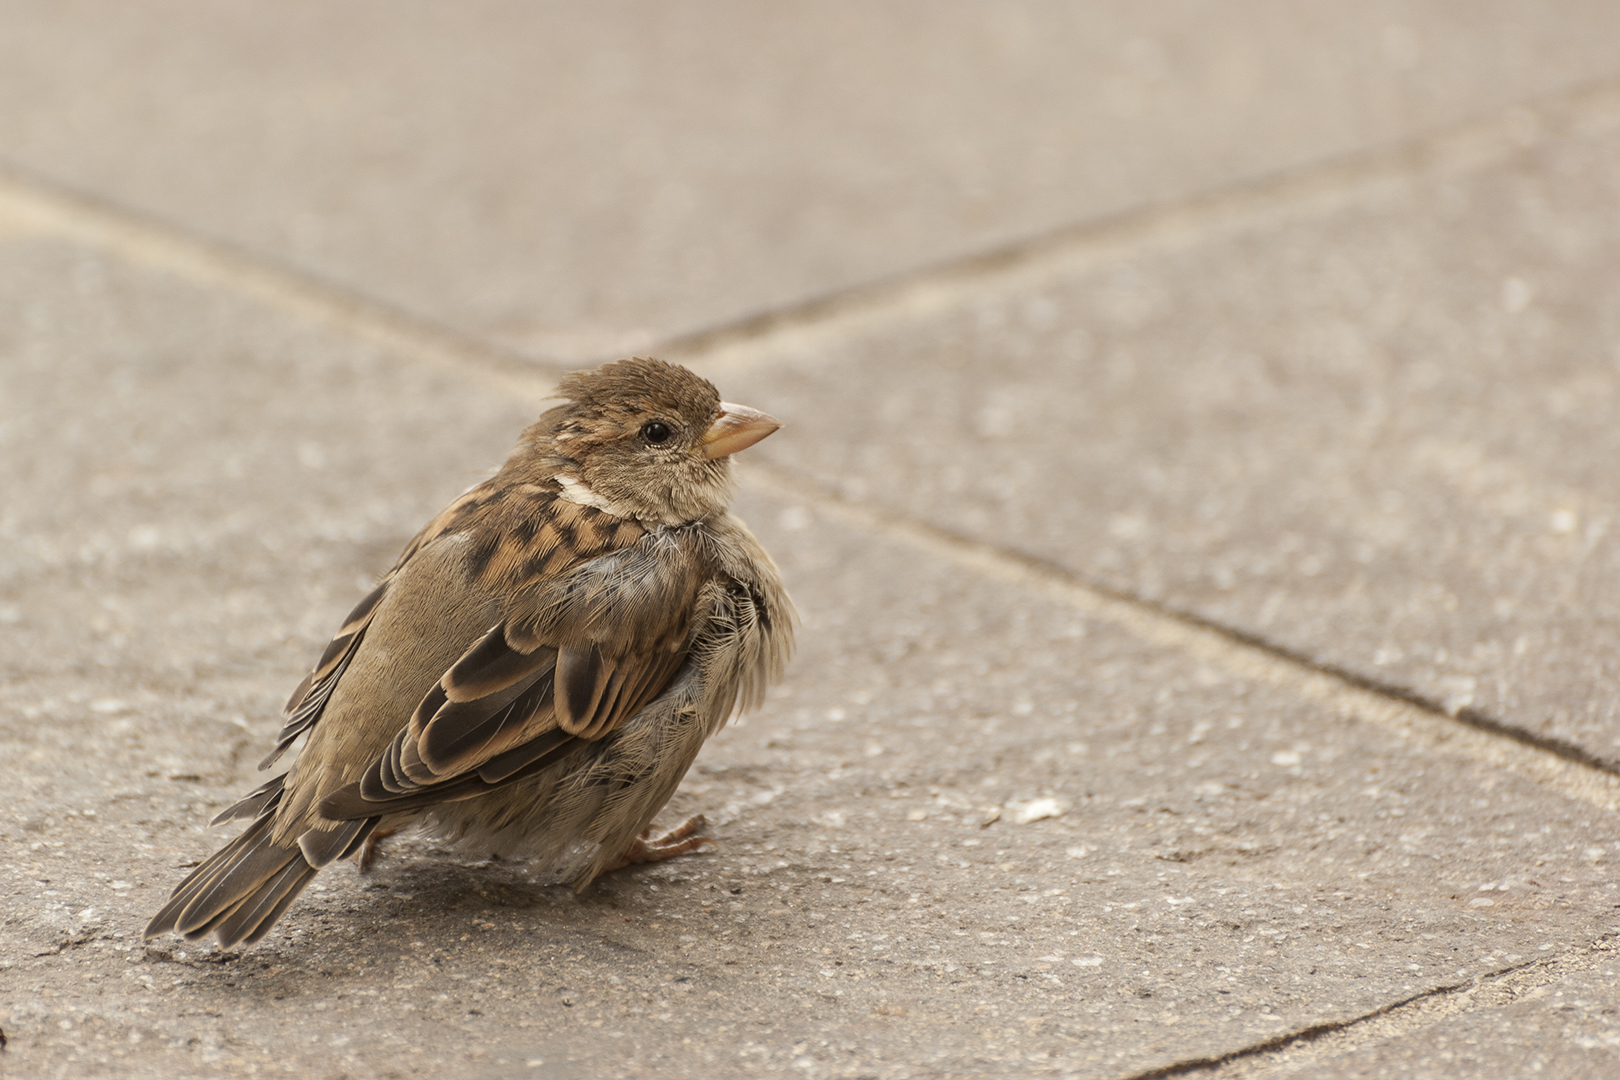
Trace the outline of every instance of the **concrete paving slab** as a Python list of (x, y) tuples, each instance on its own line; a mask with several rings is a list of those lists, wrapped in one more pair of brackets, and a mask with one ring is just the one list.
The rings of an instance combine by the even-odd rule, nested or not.
[(1277, 1068), (1233, 1069), (1231, 1074), (1259, 1077), (1300, 1077), (1327, 1074), (1347, 1080), (1395, 1076), (1421, 1080), (1458, 1080), (1545, 1075), (1576, 1080), (1602, 1080), (1620, 1071), (1620, 995), (1616, 991), (1616, 968), (1611, 951), (1588, 970), (1557, 981), (1497, 994), (1489, 983), (1464, 996), (1471, 999), (1447, 1022), (1310, 1064), (1287, 1062), (1285, 1053)]
[[(0, 249), (7, 337), (0, 347), (6, 441), (5, 688), (0, 713), (9, 814), (2, 825), (6, 1066), (20, 1075), (123, 1077), (338, 1071), (354, 1076), (760, 1076), (1124, 1075), (1246, 1046), (1539, 958), (1580, 957), (1620, 928), (1615, 815), (1513, 771), (1492, 769), (1350, 710), (1331, 709), (1230, 665), (1157, 645), (1050, 596), (977, 575), (884, 529), (857, 529), (813, 505), (753, 483), (741, 508), (779, 559), (805, 613), (802, 655), (766, 710), (711, 745), (672, 809), (713, 815), (718, 852), (612, 879), (581, 900), (526, 873), (405, 838), (370, 876), (329, 872), (262, 947), (232, 955), (167, 940), (142, 948), (139, 928), (188, 862), (219, 844), (201, 824), (247, 785), (285, 693), (353, 598), (425, 516), (496, 458), (535, 406), (231, 299), (59, 244), (17, 241)], [(810, 409), (799, 422), (834, 439), (840, 431)]]
[[(184, 686), (198, 674), (198, 658), (235, 649), (233, 666), (269, 656), (301, 657), (331, 630), (307, 608), (328, 598), (320, 573), (337, 573), (342, 601), (403, 531), (412, 531), (443, 502), (442, 491), (422, 491), (413, 478), (427, 473), (469, 486), (505, 457), (514, 431), (533, 416), (531, 401), (501, 403), (442, 374), (407, 368), (363, 343), (335, 355), (331, 335), (221, 292), (203, 291), (64, 244), (22, 242), (7, 246), (0, 267), (0, 393), (6, 411), (0, 446), (8, 478), (0, 519), (0, 619), (10, 643), (0, 667), (10, 679), (119, 670), (143, 685)], [(265, 615), (232, 626), (229, 612)]]
[(1602, 0), (1436, 0), (1304, 6), (1266, 2), (1089, 3), (690, 4), (362, 3), (323, 5), (5, 2), (0, 13), (0, 156), (65, 183), (268, 255), (439, 320), (550, 356), (599, 359), (664, 337), (1134, 206), (1401, 138), (1539, 95), (1614, 76), (1620, 9)]
[(741, 397), (769, 397), (797, 421), (760, 454), (847, 496), (1057, 564), (1098, 583), (1192, 613), (1384, 684), (1411, 688), (1447, 709), (1498, 719), (1613, 764), (1620, 761), (1620, 716), (1614, 699), (1620, 507), (1615, 402), (1620, 399), (1619, 308), (1607, 283), (1620, 263), (1620, 118), (1612, 108), (1472, 172), (1398, 175), (1334, 196), (1327, 209), (1280, 207), (1213, 230), (1172, 233), (1140, 248), (1029, 269), (999, 293), (989, 279), (938, 312), (857, 319), (851, 334), (783, 335), (779, 350), (720, 369)]

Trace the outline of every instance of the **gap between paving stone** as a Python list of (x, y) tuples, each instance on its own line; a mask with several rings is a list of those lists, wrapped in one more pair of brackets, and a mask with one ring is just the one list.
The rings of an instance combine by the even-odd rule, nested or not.
[(1424, 750), (1463, 756), (1546, 784), (1562, 794), (1609, 811), (1620, 810), (1620, 776), (1551, 747), (1529, 742), (1517, 731), (1492, 720), (1489, 726), (1450, 715), (1440, 706), (1330, 668), (1314, 665), (1262, 640), (1088, 584), (1062, 568), (955, 535), (922, 522), (846, 500), (784, 470), (754, 462), (740, 475), (783, 496), (813, 503), (818, 512), (856, 527), (880, 533), (987, 577), (1041, 592), (1128, 631), (1142, 640), (1220, 666), (1237, 675), (1291, 691), (1299, 698), (1388, 727)]
[(511, 378), (513, 388), (531, 389), (536, 373), (548, 364), (555, 374), (563, 371), (562, 365), (526, 357), (438, 324), (347, 287), (213, 239), (197, 236), (180, 226), (143, 215), (38, 176), (0, 160), (0, 233), (49, 236), (69, 240), (211, 287), (221, 288), (252, 298), (298, 317), (332, 325), (361, 339), (439, 368), (462, 371), (474, 363), (493, 377)]
[(1471, 1011), (1508, 1005), (1530, 992), (1595, 968), (1600, 963), (1614, 959), (1615, 941), (1607, 937), (1583, 951), (1506, 967), (1462, 982), (1433, 988), (1345, 1021), (1334, 1022), (1283, 1035), (1253, 1046), (1215, 1057), (1189, 1060), (1133, 1074), (1121, 1080), (1163, 1080), (1173, 1077), (1258, 1077), (1331, 1059), (1360, 1048), (1385, 1042)]
[(996, 291), (1021, 288), (1029, 279), (1129, 258), (1143, 252), (1190, 244), (1258, 220), (1324, 212), (1382, 186), (1408, 183), (1424, 175), (1477, 171), (1553, 138), (1577, 133), (1620, 111), (1620, 80), (1606, 79), (1565, 92), (1534, 99), (1403, 142), (1267, 174), (1166, 203), (1154, 204), (1083, 222), (993, 249), (661, 341), (654, 355), (703, 363), (706, 373), (757, 363), (773, 350), (803, 350), (828, 337), (841, 336), (868, 322), (928, 316), (982, 292), (991, 280)]

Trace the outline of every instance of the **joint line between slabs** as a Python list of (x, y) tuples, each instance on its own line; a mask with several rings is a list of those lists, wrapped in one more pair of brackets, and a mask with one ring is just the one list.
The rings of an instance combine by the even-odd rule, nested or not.
[(1566, 796), (1608, 811), (1620, 810), (1620, 776), (1583, 750), (1539, 737), (1477, 712), (1455, 714), (1406, 688), (1386, 686), (1342, 669), (1321, 663), (1237, 629), (1084, 580), (1064, 567), (957, 535), (911, 517), (892, 514), (844, 498), (785, 468), (755, 461), (740, 469), (741, 477), (779, 496), (807, 502), (831, 519), (877, 534), (993, 579), (1036, 591), (1123, 629), (1149, 644), (1186, 654), (1242, 677), (1268, 684), (1345, 715), (1382, 725), (1426, 750), (1457, 755), (1531, 779)]
[(1144, 251), (1196, 242), (1223, 230), (1336, 205), (1377, 185), (1406, 182), (1437, 173), (1475, 170), (1620, 113), (1620, 81), (1611, 77), (1525, 101), (1390, 145), (1376, 146), (1235, 181), (1161, 203), (1135, 207), (1064, 226), (994, 248), (943, 261), (663, 340), (651, 349), (657, 355), (704, 365), (706, 373), (757, 364), (765, 352), (788, 345), (807, 346), (804, 337), (847, 331), (851, 326), (906, 315), (920, 318), (959, 303), (972, 293), (1005, 287), (1061, 269), (1127, 259)]
[[(1241, 1075), (1260, 1076), (1282, 1069), (1323, 1062), (1367, 1046), (1377, 1045), (1477, 1009), (1499, 1007), (1569, 975), (1593, 970), (1599, 962), (1613, 958), (1613, 934), (1596, 941), (1583, 951), (1516, 964), (1455, 983), (1436, 986), (1344, 1020), (1324, 1022), (1272, 1037), (1224, 1054), (1184, 1060), (1133, 1074), (1122, 1080), (1167, 1080), (1172, 1077)], [(1477, 994), (1487, 1000), (1472, 1000)]]
[(0, 160), (0, 237), (29, 235), (64, 239), (211, 287), (242, 296), (302, 319), (324, 324), (417, 361), (459, 373), (474, 368), (512, 392), (529, 392), (560, 376), (566, 365), (542, 359), (531, 359), (411, 313), (386, 302), (259, 254), (70, 188)]

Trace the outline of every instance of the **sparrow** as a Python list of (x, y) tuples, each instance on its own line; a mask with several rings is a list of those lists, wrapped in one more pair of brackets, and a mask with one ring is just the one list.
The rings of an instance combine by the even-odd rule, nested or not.
[(758, 705), (792, 653), (794, 609), (770, 557), (743, 523), (727, 511), (733, 487), (729, 457), (777, 431), (779, 421), (754, 409), (721, 401), (713, 385), (681, 366), (634, 357), (563, 378), (558, 404), (527, 429), (498, 473), (460, 496), (416, 535), (373, 591), (359, 602), (285, 706), (285, 722), (262, 770), (304, 738), (294, 765), (218, 815), (212, 824), (246, 819), (247, 829), (189, 874), (145, 929), (147, 939), (172, 931), (194, 940), (213, 932), (223, 948), (261, 940), (321, 868), (349, 855), (368, 855), (377, 835), (412, 824), (440, 838), (506, 858), (530, 858), (581, 891), (600, 875), (630, 864), (684, 855), (707, 842), (696, 817), (656, 839), (649, 828), (708, 739), (735, 713)]

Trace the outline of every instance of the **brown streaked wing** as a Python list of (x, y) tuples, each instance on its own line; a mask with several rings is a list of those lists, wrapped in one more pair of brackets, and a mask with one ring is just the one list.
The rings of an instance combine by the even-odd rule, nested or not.
[[(605, 737), (653, 700), (673, 679), (686, 658), (689, 619), (702, 571), (666, 541), (641, 547), (647, 531), (597, 510), (554, 498), (552, 491), (529, 493), (548, 498), (540, 526), (508, 519), (472, 556), (473, 572), (489, 586), (518, 599), (507, 619), (473, 643), (428, 692), (408, 724), (356, 782), (322, 799), (319, 812), (335, 819), (366, 817), (477, 795), (534, 772), (586, 742)], [(533, 508), (533, 497), (502, 503), (502, 515)], [(538, 547), (550, 550), (543, 558), (524, 559)]]
[(509, 640), (505, 623), (494, 626), (462, 654), (425, 696), (396, 742), (400, 748), (397, 756), (404, 773), (423, 783), (435, 783), (447, 774), (465, 771), (464, 761), (468, 755), (482, 753), (484, 760), (555, 725), (548, 716), (556, 651), (546, 647), (515, 648)]
[(558, 650), (555, 679), (556, 694), (555, 709), (558, 725), (572, 734), (583, 735), (591, 725), (614, 669), (604, 661), (599, 647), (593, 643), (565, 646)]
[(499, 492), (491, 481), (486, 481), (456, 499), (413, 538), (381, 581), (350, 613), (312, 670), (294, 691), (283, 710), (288, 717), (271, 751), (258, 767), (263, 770), (274, 764), (298, 737), (311, 729), (319, 719), (327, 703), (364, 637), (365, 631), (392, 582), (404, 565), (429, 542), (464, 525), (483, 508), (498, 498)]
[(414, 740), (410, 731), (405, 732), (402, 759), (407, 776), (419, 783), (435, 783), (448, 776), (465, 773), (485, 761), (556, 727), (552, 708), (553, 690), (552, 665), (555, 655), (550, 649), (537, 651), (543, 655), (533, 674), (505, 689), (476, 700), (443, 704)]
[(287, 718), (270, 752), (258, 765), (261, 770), (272, 766), (298, 737), (314, 726), (358, 647), (392, 579), (390, 574), (356, 605), (332, 639), (312, 670), (298, 686), (284, 708)]
[[(426, 790), (443, 791), (484, 763), (556, 729), (551, 703), (555, 650), (542, 647), (525, 652), (512, 648), (505, 638), (505, 625), (498, 625), (469, 647), (425, 696), (415, 714), (387, 748), (345, 792), (353, 792), (355, 817), (390, 812), (403, 797), (415, 800)], [(472, 697), (474, 687), (482, 693)]]
[[(584, 743), (607, 735), (649, 703), (672, 681), (685, 659), (685, 650), (657, 649), (651, 656), (604, 659), (595, 666), (592, 677), (602, 680), (588, 711), (572, 716), (578, 731), (563, 730), (557, 722), (552, 666), (558, 650), (537, 649), (549, 657), (514, 697), (510, 685), (490, 697), (489, 709), (478, 711), (478, 702), (450, 702), (440, 693), (430, 694), (424, 705), (439, 701), (437, 711), (420, 729), (414, 720), (356, 782), (328, 796), (320, 805), (320, 813), (335, 820), (368, 817), (479, 795), (529, 775)], [(502, 630), (499, 626), (472, 648), (488, 658), (494, 650), (489, 640)]]
[(500, 492), (493, 477), (462, 494), (425, 526), (406, 546), (389, 572), (389, 577), (394, 575), (422, 548), (441, 535), (454, 531), (466, 525), (487, 506), (499, 500)]
[[(676, 674), (686, 656), (685, 649), (657, 649), (646, 655), (607, 659), (595, 646), (559, 649), (557, 726), (586, 740), (595, 740), (613, 730), (657, 696)], [(570, 690), (571, 700), (564, 706), (565, 659), (569, 661), (567, 676), (577, 684)]]
[(524, 649), (517, 647), (508, 639), (504, 623), (493, 628), (463, 654), (442, 677), (438, 685), (442, 693), (441, 702), (470, 702), (487, 696), (530, 676), (537, 668), (554, 662), (556, 652), (545, 647)]

